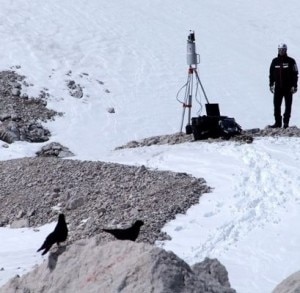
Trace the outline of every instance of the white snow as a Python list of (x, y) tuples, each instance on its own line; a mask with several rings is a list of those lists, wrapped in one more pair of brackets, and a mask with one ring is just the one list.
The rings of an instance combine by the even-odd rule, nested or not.
[[(173, 239), (159, 244), (172, 251), (191, 264), (200, 261), (205, 257), (216, 257), (228, 268), (231, 285), (240, 293), (268, 293), (284, 278), (299, 269), (300, 257), (298, 252), (300, 213), (300, 175), (298, 170), (300, 157), (300, 138), (260, 138), (249, 144), (242, 145), (232, 142), (214, 143), (196, 142), (170, 146), (164, 145), (116, 151), (112, 149), (129, 141), (162, 134), (171, 134), (179, 131), (183, 108), (176, 100), (176, 93), (187, 81), (186, 42), (189, 30), (195, 30), (197, 51), (202, 56), (198, 71), (210, 103), (219, 103), (221, 114), (234, 117), (243, 128), (262, 128), (273, 122), (272, 96), (268, 84), (268, 71), (271, 60), (277, 55), (277, 43), (284, 42), (288, 44), (288, 53), (300, 64), (300, 42), (296, 37), (300, 26), (299, 1), (268, 0), (230, 1), (204, 0), (200, 1), (158, 0), (97, 1), (55, 0), (44, 2), (33, 0), (1, 2), (0, 17), (0, 70), (12, 69), (26, 76), (26, 81), (34, 85), (22, 90), (35, 97), (44, 89), (50, 94), (49, 107), (64, 112), (65, 116), (45, 125), (52, 133), (51, 141), (59, 142), (76, 154), (75, 159), (107, 161), (146, 166), (152, 168), (185, 172), (205, 179), (214, 192), (202, 196), (199, 203), (166, 225), (164, 229)], [(21, 274), (44, 260), (36, 251), (46, 235), (54, 228), (52, 223), (35, 232), (30, 229), (0, 228), (0, 269), (0, 285), (16, 274)], [(33, 155), (44, 145), (18, 142), (5, 147), (0, 142), (0, 159), (5, 160)], [(70, 96), (66, 84), (69, 79), (83, 86), (84, 97), (80, 100)], [(300, 125), (300, 105), (298, 92), (294, 97), (291, 125)], [(199, 105), (193, 100), (192, 116), (198, 115)], [(110, 106), (115, 109), (115, 114), (107, 113)], [(206, 100), (202, 94), (200, 98), (203, 108)]]

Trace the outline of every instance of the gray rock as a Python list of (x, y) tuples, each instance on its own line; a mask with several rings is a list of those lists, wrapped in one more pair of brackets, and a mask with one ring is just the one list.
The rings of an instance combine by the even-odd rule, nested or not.
[(21, 97), (25, 100), (28, 100), (29, 98), (29, 97), (27, 93), (23, 93)]
[(230, 287), (230, 285), (228, 277), (228, 273), (226, 269), (217, 259), (213, 259), (205, 258), (204, 262), (198, 263), (197, 263), (191, 267), (196, 274), (200, 275), (203, 273), (212, 277), (212, 279), (216, 280), (222, 285), (228, 287)]
[(22, 218), (25, 214), (23, 210), (20, 210), (17, 215), (17, 219), (18, 219)]
[(19, 137), (18, 136), (15, 132), (11, 131), (10, 131), (8, 127), (2, 124), (1, 126), (0, 124), (0, 140), (1, 140), (9, 144), (13, 143), (14, 141), (18, 140)]
[(273, 293), (300, 293), (300, 271), (293, 273), (292, 275), (285, 279), (279, 284), (278, 284), (272, 292)]
[(108, 113), (115, 113), (115, 111), (114, 107), (108, 107), (107, 110)]
[(92, 239), (77, 241), (65, 249), (61, 248), (50, 254), (48, 261), (22, 277), (16, 277), (0, 288), (0, 293), (23, 293), (25, 289), (29, 292), (51, 293), (58, 292), (70, 293), (77, 292), (88, 293), (92, 292), (155, 293), (232, 293), (237, 292), (230, 287), (228, 280), (223, 285), (218, 281), (224, 277), (217, 275), (217, 269), (214, 275), (210, 274), (205, 270), (200, 272), (201, 264), (197, 266), (198, 270), (195, 272), (182, 260), (173, 253), (147, 244), (128, 241), (116, 241), (107, 243), (99, 246), (98, 237)]
[(80, 196), (79, 197), (71, 198), (68, 202), (66, 206), (66, 207), (68, 210), (72, 210), (76, 209), (80, 207), (84, 204), (84, 198)]
[(62, 158), (74, 156), (74, 155), (68, 148), (63, 146), (60, 143), (54, 142), (51, 143), (46, 145), (41, 148), (42, 149), (35, 154), (39, 157), (57, 157)]
[(11, 225), (10, 224), (10, 228), (22, 228), (29, 227), (29, 223), (28, 219), (19, 219), (21, 220), (17, 220), (13, 221)]
[(15, 96), (20, 96), (21, 92), (19, 88), (13, 88), (12, 91), (12, 95)]
[(69, 91), (70, 95), (74, 97), (79, 99), (83, 97), (83, 90), (81, 86), (79, 85), (81, 84), (76, 84), (74, 80), (70, 80), (68, 81), (67, 82), (67, 86), (69, 89)]

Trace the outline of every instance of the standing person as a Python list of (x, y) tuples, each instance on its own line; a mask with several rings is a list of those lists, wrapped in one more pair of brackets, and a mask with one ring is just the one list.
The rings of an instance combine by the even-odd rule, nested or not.
[(283, 97), (285, 101), (285, 111), (283, 115), (283, 127), (286, 128), (289, 126), (290, 114), (291, 116), (292, 100), (293, 94), (297, 92), (298, 71), (297, 66), (295, 60), (287, 55), (287, 44), (279, 44), (278, 49), (278, 56), (272, 60), (270, 67), (269, 78), (270, 91), (275, 95), (273, 100), (274, 106), (274, 111), (275, 123), (269, 127), (274, 128), (280, 128), (282, 124), (281, 108)]

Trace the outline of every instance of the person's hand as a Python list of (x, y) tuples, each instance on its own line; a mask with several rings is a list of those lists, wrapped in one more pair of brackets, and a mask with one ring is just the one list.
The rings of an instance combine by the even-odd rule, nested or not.
[(297, 88), (296, 87), (292, 87), (291, 90), (292, 95), (293, 94), (297, 92)]
[(273, 84), (271, 87), (270, 85), (270, 89), (271, 93), (274, 93), (275, 89), (275, 86)]

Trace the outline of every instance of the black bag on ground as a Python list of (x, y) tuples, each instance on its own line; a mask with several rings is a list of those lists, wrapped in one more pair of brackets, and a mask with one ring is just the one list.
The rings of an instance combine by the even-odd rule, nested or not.
[(230, 118), (226, 116), (207, 116), (202, 116), (192, 118), (192, 130), (195, 140), (198, 140), (210, 138), (217, 138), (221, 137), (225, 139), (229, 139), (233, 136), (241, 134), (242, 130), (241, 126), (237, 123), (234, 118)]
[(219, 128), (218, 124), (219, 124), (220, 117), (214, 116), (207, 116), (203, 115), (205, 116), (193, 117), (192, 120), (192, 130), (194, 137), (195, 140), (198, 140), (210, 138), (215, 138), (219, 137)]
[(226, 139), (228, 139), (232, 137), (233, 136), (238, 135), (242, 133), (242, 129), (240, 125), (236, 122), (234, 118), (225, 117), (219, 120), (219, 122), (220, 136)]

